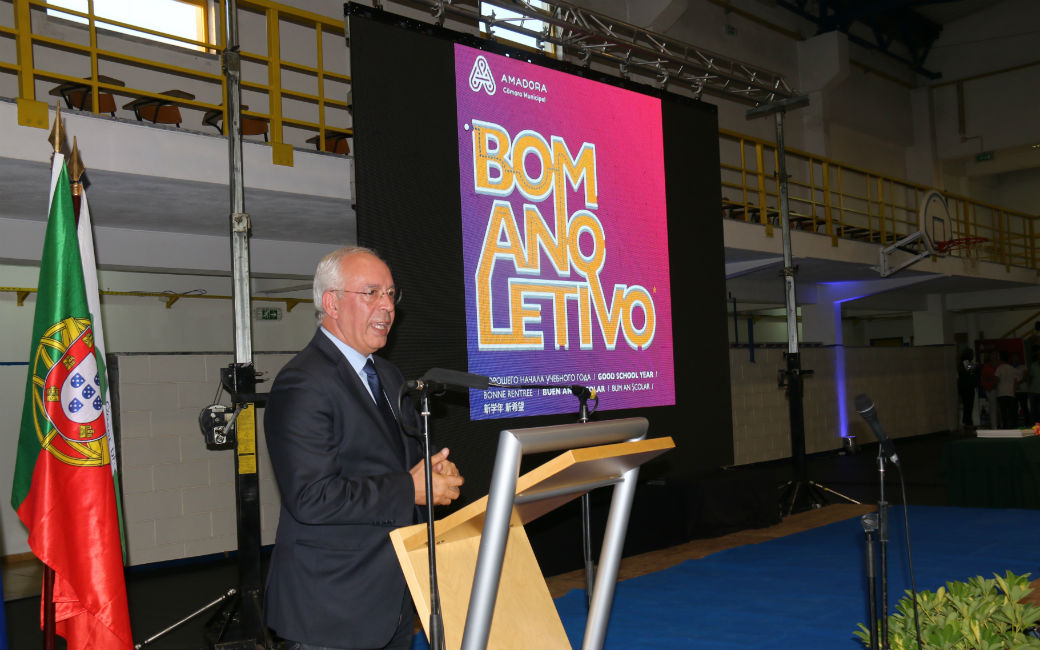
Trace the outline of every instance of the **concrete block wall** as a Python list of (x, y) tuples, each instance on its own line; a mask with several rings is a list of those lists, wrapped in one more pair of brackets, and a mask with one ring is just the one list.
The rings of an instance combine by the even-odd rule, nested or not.
[(873, 441), (873, 436), (851, 407), (851, 400), (859, 393), (867, 393), (877, 405), (879, 417), (889, 436), (895, 438), (957, 428), (959, 420), (956, 387), (956, 355), (954, 345), (943, 346), (846, 348), (848, 375), (847, 393), (850, 406), (850, 431), (862, 440)]
[(730, 348), (730, 383), (733, 419), (734, 464), (739, 465), (790, 456), (788, 409), (784, 391), (777, 386), (777, 371), (784, 366), (782, 351), (778, 349), (755, 349), (752, 363), (747, 349)]
[[(895, 438), (918, 435), (957, 428), (957, 412), (955, 354), (952, 346), (919, 347), (802, 348), (802, 368), (815, 371), (805, 379), (803, 403), (807, 454), (841, 448), (843, 431), (855, 436), (863, 444), (874, 442), (874, 436), (855, 411), (853, 403), (856, 395), (864, 392), (875, 401), (880, 420), (889, 436)], [(734, 464), (739, 465), (787, 458), (791, 452), (789, 415), (786, 391), (777, 385), (777, 371), (785, 366), (782, 348), (758, 349), (754, 351), (755, 361), (751, 362), (747, 348), (733, 348), (730, 352), (731, 388), (733, 408)], [(844, 357), (846, 379), (843, 397), (839, 397), (838, 367), (841, 353)]]
[[(122, 486), (131, 566), (224, 552), (236, 549), (234, 479), (232, 451), (207, 451), (197, 425), (200, 410), (214, 401), (220, 370), (232, 361), (231, 355), (197, 354), (142, 354), (117, 356)], [(841, 448), (842, 413), (839, 408), (837, 358), (844, 351), (847, 380), (844, 393), (846, 430), (865, 443), (875, 440), (852, 407), (855, 394), (866, 393), (874, 399), (882, 422), (891, 437), (897, 438), (954, 428), (957, 421), (953, 346), (922, 347), (802, 348), (803, 367), (815, 372), (805, 380), (804, 412), (807, 454)], [(777, 386), (777, 371), (784, 366), (783, 348), (755, 349), (755, 363), (750, 362), (747, 348), (733, 348), (730, 353), (735, 465), (741, 465), (790, 457), (789, 413), (785, 391)], [(262, 544), (273, 543), (280, 503), (263, 437), (262, 410), (257, 422), (261, 506)], [(270, 380), (292, 354), (256, 354), (257, 368)]]
[[(136, 565), (225, 552), (237, 549), (233, 451), (208, 451), (197, 423), (202, 408), (217, 401), (228, 403), (226, 393), (215, 401), (220, 370), (234, 360), (229, 354), (132, 354), (116, 356), (120, 454), (123, 502), (130, 565)], [(280, 503), (263, 436), (261, 409), (257, 418), (258, 469), (260, 480), (262, 544), (273, 543)], [(270, 381), (291, 354), (256, 354), (256, 367)], [(269, 382), (260, 386), (260, 391), (270, 386)]]

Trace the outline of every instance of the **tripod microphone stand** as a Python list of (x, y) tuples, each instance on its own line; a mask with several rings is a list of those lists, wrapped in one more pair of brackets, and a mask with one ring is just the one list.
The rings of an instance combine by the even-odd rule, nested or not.
[(878, 465), (879, 481), (879, 497), (877, 514), (878, 538), (878, 556), (880, 567), (880, 613), (880, 634), (881, 640), (880, 647), (884, 650), (889, 650), (888, 629), (888, 617), (889, 613), (888, 596), (888, 573), (887, 550), (889, 538), (889, 527), (888, 522), (889, 506), (885, 496), (885, 478), (886, 472), (885, 465), (886, 461), (884, 449), (884, 445), (879, 445)]
[[(880, 580), (880, 649), (889, 650), (888, 625), (889, 606), (888, 599), (887, 549), (889, 538), (889, 525), (888, 521), (889, 505), (885, 496), (886, 460), (890, 459), (898, 467), (899, 459), (890, 440), (879, 423), (874, 402), (863, 393), (855, 397), (855, 408), (874, 433), (879, 442), (878, 449), (879, 496), (876, 523), (880, 575), (872, 577), (868, 575), (868, 580)], [(871, 630), (873, 639), (876, 626), (877, 608), (875, 590), (871, 589)], [(868, 571), (872, 569), (873, 544), (868, 531), (867, 537)]]
[(874, 546), (875, 538), (878, 528), (878, 516), (876, 512), (862, 515), (861, 520), (865, 536), (865, 565), (868, 594), (868, 600), (870, 643), (871, 650), (879, 650), (878, 641), (878, 615), (875, 557), (875, 550)]

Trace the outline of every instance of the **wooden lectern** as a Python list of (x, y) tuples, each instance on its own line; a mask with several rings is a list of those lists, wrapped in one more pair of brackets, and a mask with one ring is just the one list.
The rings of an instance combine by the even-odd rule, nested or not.
[[(641, 418), (502, 431), (489, 495), (435, 523), (436, 555), (446, 648), (545, 648), (571, 648), (523, 525), (595, 488), (615, 485), (584, 641), (583, 648), (602, 648), (639, 466), (675, 446), (671, 438), (644, 439), (648, 423)], [(429, 571), (426, 524), (421, 524), (393, 530), (390, 536), (424, 627), (430, 624)], [(518, 476), (521, 455), (570, 448), (574, 444), (594, 445), (569, 450), (522, 476)], [(479, 595), (471, 603), (471, 592)]]

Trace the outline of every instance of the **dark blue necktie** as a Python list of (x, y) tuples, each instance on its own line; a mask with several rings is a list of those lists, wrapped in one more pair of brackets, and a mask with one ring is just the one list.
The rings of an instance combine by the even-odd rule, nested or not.
[(372, 360), (370, 357), (363, 368), (378, 409), (382, 415), (390, 431), (390, 440), (394, 451), (403, 462), (405, 461), (405, 451), (398, 424), (383, 389)]

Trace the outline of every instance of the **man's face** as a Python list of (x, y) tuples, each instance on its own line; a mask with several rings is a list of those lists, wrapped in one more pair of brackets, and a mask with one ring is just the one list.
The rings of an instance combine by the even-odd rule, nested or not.
[[(386, 290), (394, 286), (389, 268), (379, 258), (367, 253), (357, 253), (342, 259), (340, 267), (343, 287), (336, 287), (344, 291), (327, 291), (323, 297), (323, 304), (326, 314), (323, 324), (331, 333), (357, 351), (365, 355), (370, 355), (384, 346), (395, 316), (394, 302), (386, 295)], [(370, 301), (368, 296), (352, 292), (366, 292), (373, 289), (377, 291), (375, 298)]]

